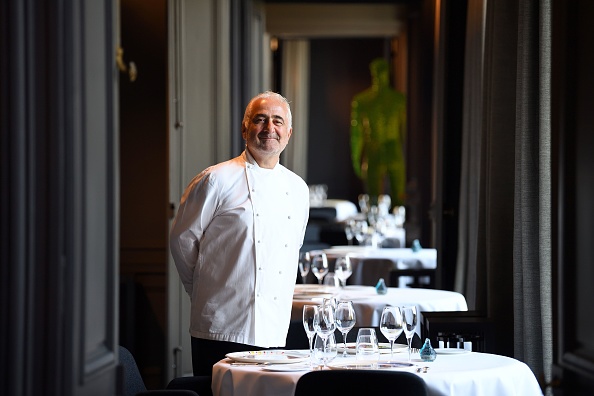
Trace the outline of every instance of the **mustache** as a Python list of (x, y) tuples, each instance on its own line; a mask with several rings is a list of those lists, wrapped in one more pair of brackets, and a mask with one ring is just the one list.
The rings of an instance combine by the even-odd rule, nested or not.
[(259, 134), (258, 133), (258, 138), (261, 139), (271, 139), (280, 140), (280, 136), (274, 133), (263, 132)]

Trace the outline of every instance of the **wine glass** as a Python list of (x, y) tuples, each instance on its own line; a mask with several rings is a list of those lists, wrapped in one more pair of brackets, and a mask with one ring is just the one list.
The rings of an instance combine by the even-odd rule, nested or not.
[(324, 277), (329, 270), (327, 257), (325, 253), (319, 253), (314, 255), (312, 259), (311, 266), (311, 270), (318, 280), (318, 282), (321, 286)]
[(330, 336), (336, 329), (335, 314), (334, 307), (330, 304), (319, 305), (315, 314), (313, 323), (316, 333), (323, 341), (323, 347), (326, 351), (327, 341)]
[(412, 340), (415, 330), (417, 323), (417, 310), (416, 306), (411, 306), (407, 307), (402, 307), (402, 319), (403, 329), (407, 339), (409, 357), (408, 361), (411, 362), (411, 346)]
[(311, 257), (309, 252), (300, 252), (299, 255), (299, 259), (298, 263), (301, 277), (302, 277), (302, 283), (306, 285), (306, 278), (310, 270), (311, 261)]
[(313, 340), (316, 333), (314, 325), (314, 318), (318, 309), (318, 305), (303, 305), (303, 311), (302, 315), (303, 325), (309, 342), (310, 362), (311, 364), (313, 357)]
[(337, 277), (340, 279), (342, 287), (346, 286), (346, 282), (348, 278), (352, 275), (352, 267), (349, 255), (337, 258), (335, 265), (335, 269), (334, 271)]
[(380, 330), (385, 337), (389, 340), (390, 344), (390, 362), (393, 358), (393, 346), (394, 342), (403, 331), (403, 316), (399, 307), (387, 306), (383, 309), (380, 321)]
[(367, 237), (368, 231), (368, 224), (366, 220), (356, 220), (355, 225), (354, 232), (356, 240), (358, 241), (358, 245), (364, 245)]
[(345, 226), (345, 235), (347, 239), (349, 247), (353, 244), (354, 232), (355, 223), (354, 220), (349, 220)]
[(343, 336), (343, 345), (344, 343), (343, 357), (347, 357), (347, 335), (350, 330), (354, 327), (356, 320), (356, 316), (352, 301), (340, 301), (337, 306), (335, 312), (335, 319), (337, 328), (339, 329)]

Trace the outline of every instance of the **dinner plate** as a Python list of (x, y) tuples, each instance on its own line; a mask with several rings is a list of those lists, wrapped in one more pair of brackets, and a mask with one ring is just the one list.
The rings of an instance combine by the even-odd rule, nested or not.
[(334, 246), (330, 248), (324, 249), (325, 254), (343, 254), (363, 252), (368, 251), (373, 249), (367, 246), (354, 246), (344, 245), (342, 246)]
[(226, 357), (236, 362), (245, 363), (258, 363), (281, 364), (296, 363), (308, 360), (309, 356), (308, 351), (299, 352), (301, 351), (283, 350), (264, 350), (260, 351), (255, 351), (235, 352), (226, 354)]
[(435, 348), (436, 353), (439, 354), (463, 354), (471, 352), (469, 351), (464, 349), (458, 348)]
[(263, 371), (284, 372), (308, 371), (312, 369), (309, 364), (274, 364), (272, 365), (267, 365), (261, 368)]
[(294, 290), (295, 293), (310, 293), (314, 292), (319, 293), (329, 292), (329, 286), (313, 284), (296, 284)]
[(411, 363), (401, 362), (382, 362), (362, 361), (357, 362), (341, 363), (332, 363), (328, 364), (328, 368), (335, 370), (389, 370), (408, 369), (415, 366), (415, 365)]
[[(379, 343), (379, 348), (380, 354), (390, 353), (390, 343)], [(346, 343), (347, 354), (356, 354), (356, 342)], [(402, 352), (407, 350), (407, 345), (399, 344), (395, 343), (393, 349), (394, 353)], [(338, 343), (337, 348), (338, 352), (341, 353), (344, 351), (344, 343)]]
[(333, 294), (329, 293), (321, 293), (317, 292), (305, 293), (299, 292), (301, 293), (296, 293), (293, 295), (293, 299), (296, 300), (305, 300), (322, 299), (329, 298), (333, 297)]

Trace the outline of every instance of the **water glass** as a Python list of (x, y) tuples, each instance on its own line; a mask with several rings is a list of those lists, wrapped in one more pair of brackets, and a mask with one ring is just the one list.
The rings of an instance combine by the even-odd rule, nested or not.
[(356, 345), (356, 359), (363, 361), (377, 362), (380, 356), (379, 349), (378, 340), (374, 328), (361, 328), (358, 333)]
[(316, 335), (313, 346), (313, 364), (321, 369), (337, 357), (337, 345), (336, 340), (334, 334), (330, 334), (326, 341), (324, 346), (324, 341), (321, 336)]

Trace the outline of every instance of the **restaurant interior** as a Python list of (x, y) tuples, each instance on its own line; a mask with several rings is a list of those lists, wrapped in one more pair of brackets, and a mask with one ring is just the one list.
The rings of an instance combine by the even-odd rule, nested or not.
[[(594, 315), (591, 305), (594, 250), (590, 238), (594, 233), (592, 162), (591, 105), (594, 30), (588, 22), (594, 8), (588, 1), (534, 0), (383, 0), (367, 1), (219, 0), (124, 0), (100, 2), (64, 0), (49, 4), (8, 0), (0, 7), (2, 28), (0, 114), (2, 173), (1, 224), (2, 288), (2, 394), (92, 395), (116, 394), (121, 386), (117, 349), (121, 345), (131, 351), (147, 389), (162, 389), (173, 379), (191, 374), (189, 303), (169, 254), (168, 233), (185, 185), (202, 169), (240, 154), (244, 147), (239, 128), (248, 99), (267, 89), (279, 92), (290, 100), (295, 131), (280, 162), (300, 175), (310, 187), (323, 186), (324, 198), (313, 205), (303, 251), (339, 248), (363, 243), (346, 238), (350, 220), (366, 211), (361, 200), (369, 187), (352, 166), (351, 100), (373, 83), (369, 65), (378, 58), (388, 61), (391, 88), (406, 96), (405, 189), (387, 212), (404, 216), (398, 230), (402, 239), (394, 248), (435, 252), (435, 265), (427, 272), (431, 283), (412, 286), (460, 295), (466, 307), (454, 315), (426, 314), (435, 327), (481, 330), (490, 347), (481, 351), (515, 359), (528, 365), (544, 394), (586, 395), (594, 392), (594, 345), (589, 333)], [(338, 203), (356, 210), (339, 219)], [(369, 281), (349, 285), (376, 285), (376, 272)], [(295, 261), (296, 284), (302, 281)], [(389, 197), (389, 182), (382, 193)]]

